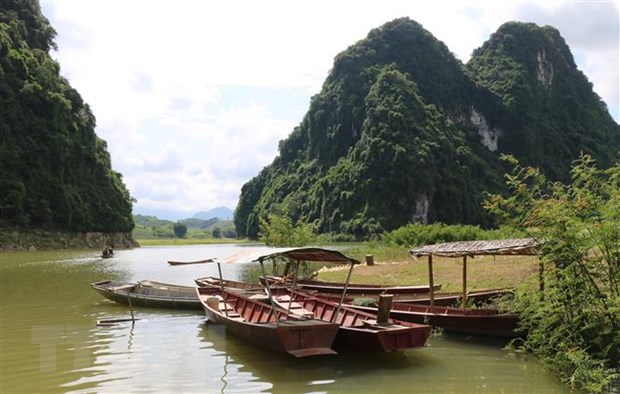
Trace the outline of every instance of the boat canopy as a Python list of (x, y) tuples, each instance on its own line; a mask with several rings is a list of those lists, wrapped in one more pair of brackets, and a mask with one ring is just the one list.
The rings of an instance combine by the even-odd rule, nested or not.
[(338, 251), (312, 247), (306, 248), (295, 248), (274, 253), (262, 256), (256, 259), (261, 262), (267, 260), (280, 257), (284, 257), (292, 260), (299, 261), (328, 262), (342, 264), (360, 264), (360, 261), (346, 256)]
[(520, 238), (518, 239), (490, 240), (482, 241), (469, 241), (451, 242), (429, 245), (410, 250), (411, 255), (417, 257), (433, 255), (447, 257), (455, 257), (485, 255), (539, 255), (538, 248), (542, 243), (533, 238)]

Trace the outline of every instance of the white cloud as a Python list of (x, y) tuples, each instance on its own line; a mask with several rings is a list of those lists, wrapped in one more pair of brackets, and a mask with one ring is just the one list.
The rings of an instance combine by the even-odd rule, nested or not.
[(286, 137), (301, 120), (308, 107), (310, 96), (319, 92), (336, 55), (367, 35), (369, 31), (395, 18), (406, 16), (419, 22), (463, 61), (508, 19), (556, 25), (579, 60), (579, 64), (618, 120), (618, 2), (505, 1), (501, 3), (486, 0), (417, 2), (402, 0), (385, 0), (380, 3), (348, 0), (333, 1), (321, 0), (295, 2), (280, 0), (211, 2), (198, 0), (184, 0), (177, 2), (145, 0), (42, 0), (43, 11), (57, 31), (58, 51), (54, 55), (61, 65), (61, 71), (90, 105), (97, 119), (97, 133), (108, 142), (114, 168), (123, 174), (141, 212), (171, 210), (193, 212), (219, 206), (234, 208), (242, 185), (272, 161), (277, 152), (278, 141)]

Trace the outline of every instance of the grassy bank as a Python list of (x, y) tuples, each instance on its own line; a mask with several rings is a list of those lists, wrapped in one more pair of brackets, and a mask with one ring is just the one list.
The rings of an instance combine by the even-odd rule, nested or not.
[(173, 246), (188, 245), (229, 244), (252, 243), (254, 242), (247, 239), (218, 238), (208, 238), (204, 239), (196, 238), (158, 238), (154, 239), (138, 239), (137, 242), (142, 246)]
[[(428, 283), (428, 266), (426, 258), (412, 259), (406, 249), (379, 247), (375, 248), (374, 253), (370, 253), (366, 247), (362, 247), (363, 253), (353, 249), (347, 254), (363, 261), (365, 254), (374, 254), (375, 265), (371, 266), (364, 264), (354, 267), (351, 282), (390, 285), (420, 285)], [(467, 286), (468, 290), (513, 287), (531, 277), (538, 274), (538, 258), (530, 256), (485, 256), (467, 260)], [(462, 259), (434, 257), (433, 263), (434, 283), (442, 285), (442, 291), (462, 291)], [(347, 272), (347, 267), (323, 268), (319, 275), (320, 280), (335, 281), (345, 281)]]

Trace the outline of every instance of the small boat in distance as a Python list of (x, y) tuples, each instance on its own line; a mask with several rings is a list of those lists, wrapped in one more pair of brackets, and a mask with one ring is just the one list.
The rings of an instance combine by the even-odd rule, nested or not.
[(108, 247), (107, 247), (105, 248), (104, 248), (101, 254), (101, 258), (110, 258), (114, 257), (115, 253), (112, 248)]
[(277, 351), (282, 351), (299, 358), (320, 355), (337, 354), (331, 347), (338, 331), (338, 324), (323, 321), (318, 319), (301, 317), (290, 314), (284, 309), (267, 303), (246, 297), (239, 293), (229, 292), (223, 289), (215, 287), (197, 287), (195, 291), (209, 322), (225, 325), (227, 330), (239, 337), (252, 343)]
[(193, 286), (185, 286), (145, 280), (134, 283), (107, 280), (94, 283), (91, 284), (92, 288), (109, 300), (122, 304), (134, 306), (176, 309), (192, 309), (199, 310), (202, 308)]
[(169, 264), (174, 266), (181, 265), (201, 264), (208, 263), (213, 263), (215, 260), (212, 258), (208, 258), (210, 259), (206, 259), (194, 261), (173, 261), (169, 260), (168, 263)]

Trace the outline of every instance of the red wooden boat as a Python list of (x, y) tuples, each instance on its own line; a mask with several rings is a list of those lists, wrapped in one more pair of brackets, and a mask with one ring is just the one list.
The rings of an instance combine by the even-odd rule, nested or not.
[(377, 323), (377, 315), (361, 311), (332, 302), (306, 293), (281, 289), (275, 290), (274, 297), (279, 306), (294, 314), (305, 317), (311, 317), (338, 324), (339, 328), (335, 343), (338, 348), (342, 347), (361, 352), (388, 352), (414, 348), (424, 346), (430, 334), (431, 327), (427, 325), (394, 320), (383, 323)]
[(210, 322), (226, 325), (227, 330), (241, 338), (276, 351), (283, 351), (296, 357), (336, 354), (331, 348), (338, 330), (337, 324), (314, 319), (299, 318), (288, 314), (286, 310), (259, 301), (253, 300), (238, 293), (234, 293), (215, 287), (197, 287), (196, 292), (207, 317)]
[[(468, 309), (464, 311), (460, 308), (441, 306), (434, 306), (405, 303), (393, 303), (390, 313), (391, 318), (413, 323), (426, 324), (443, 329), (447, 331), (471, 334), (512, 338), (524, 335), (517, 330), (519, 318), (518, 314), (509, 314), (501, 313), (496, 309)], [(376, 313), (378, 308), (349, 305), (353, 308), (370, 313)]]
[[(208, 286), (224, 287), (232, 291), (237, 290), (241, 290), (261, 292), (265, 289), (262, 285), (240, 281), (225, 279), (222, 282), (219, 278), (213, 277), (203, 277), (194, 280), (197, 286), (203, 287)], [(467, 299), (477, 302), (486, 302), (495, 297), (508, 293), (511, 289), (488, 289), (486, 290), (476, 290), (467, 292)], [(452, 292), (450, 293), (435, 293), (434, 298), (435, 305), (451, 306), (457, 303), (462, 299), (462, 292)], [(402, 301), (395, 293), (394, 297), (395, 301), (419, 304), (428, 304), (430, 301), (429, 293), (418, 293), (409, 295)], [(309, 290), (304, 288), (302, 291), (310, 295), (337, 302), (342, 296), (336, 293), (326, 293), (316, 290)], [(356, 298), (362, 298), (355, 295), (347, 295), (344, 302), (353, 303)], [(380, 294), (373, 294), (363, 298), (368, 298), (376, 300)], [(278, 287), (291, 287), (292, 283), (287, 281)]]

